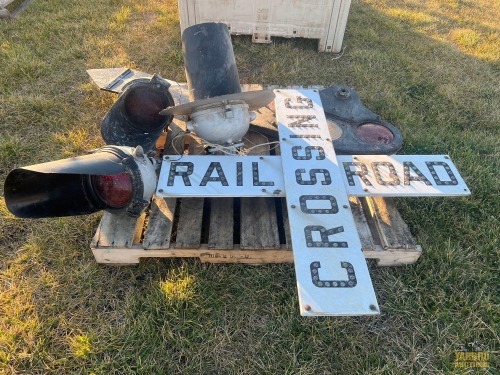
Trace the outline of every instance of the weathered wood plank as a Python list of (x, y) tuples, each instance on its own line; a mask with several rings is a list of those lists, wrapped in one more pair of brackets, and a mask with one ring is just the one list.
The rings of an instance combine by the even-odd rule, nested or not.
[[(233, 249), (209, 249), (207, 244), (203, 244), (198, 248), (172, 249), (157, 249), (145, 250), (139, 245), (135, 245), (130, 248), (122, 248), (108, 247), (92, 248), (93, 253), (97, 262), (110, 265), (131, 265), (138, 264), (141, 258), (178, 258), (183, 257), (199, 258), (202, 262), (217, 263), (240, 263), (255, 264), (278, 263), (293, 263), (293, 253), (284, 245), (279, 249), (261, 250), (263, 249), (242, 249), (236, 245)], [(384, 250), (379, 246), (375, 249), (363, 249), (363, 253), (366, 259), (375, 259), (378, 266), (397, 266), (415, 263), (421, 254), (420, 246), (413, 250)]]
[[(279, 249), (280, 245), (275, 205), (273, 199), (265, 198), (241, 198), (240, 243), (242, 249)], [(244, 139), (247, 147), (263, 144), (268, 142), (267, 138), (261, 134), (253, 132), (249, 132)], [(269, 154), (269, 145), (257, 147), (250, 151), (249, 155), (264, 155)]]
[(134, 218), (124, 214), (112, 214), (105, 211), (92, 242), (91, 247), (125, 247), (130, 248), (135, 243), (139, 242), (142, 231), (145, 218), (145, 213), (138, 218)]
[[(179, 200), (180, 207), (179, 212), (179, 222), (178, 220), (175, 248), (196, 248), (200, 246), (201, 242), (201, 234), (203, 214), (204, 198), (183, 198)], [(200, 142), (193, 138), (189, 138), (189, 154), (193, 155), (200, 154), (204, 152), (203, 146)]]
[(204, 199), (202, 198), (183, 198), (178, 201), (180, 206), (179, 213), (179, 219), (177, 227), (177, 233), (176, 237), (175, 248), (196, 248), (200, 246), (201, 242), (201, 235), (203, 211)]
[[(289, 220), (288, 213), (286, 198), (277, 198), (281, 200), (281, 204), (282, 212), (281, 212), (283, 220), (283, 225), (285, 234), (286, 248), (292, 250), (292, 244), (290, 226)], [(279, 145), (275, 148), (275, 154), (277, 155), (281, 155), (281, 149)]]
[(173, 224), (176, 202), (176, 198), (160, 198), (155, 196), (152, 201), (148, 224), (145, 233), (143, 245), (145, 249), (164, 249), (169, 248)]
[(356, 197), (349, 197), (349, 201), (353, 215), (355, 220), (356, 226), (363, 250), (370, 249), (376, 249), (375, 245), (374, 240), (365, 216), (360, 200)]
[[(151, 204), (151, 209), (143, 243), (145, 249), (156, 249), (169, 248), (171, 237), (173, 227), (174, 215), (177, 202), (177, 198), (162, 198), (154, 197)], [(186, 124), (175, 121), (170, 124), (166, 137), (156, 143), (161, 142), (160, 146), (164, 149), (164, 154), (177, 154), (176, 150), (181, 153), (184, 148), (184, 144), (183, 137), (175, 137), (183, 131)]]
[(233, 249), (233, 239), (234, 227), (233, 229), (234, 215), (233, 198), (212, 198), (210, 201), (210, 219), (209, 232), (208, 247), (211, 249)]
[(392, 198), (373, 197), (369, 197), (361, 201), (368, 219), (372, 219), (381, 242), (382, 247), (387, 250), (390, 249), (415, 249), (417, 245), (407, 225), (396, 208)]

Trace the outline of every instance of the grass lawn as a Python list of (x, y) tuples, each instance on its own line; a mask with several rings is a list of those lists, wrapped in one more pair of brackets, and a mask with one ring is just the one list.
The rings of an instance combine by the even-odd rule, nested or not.
[[(259, 266), (201, 264), (198, 260), (145, 260), (136, 268), (112, 268), (97, 265), (88, 247), (101, 214), (73, 218), (24, 220), (11, 216), (0, 197), (0, 374), (127, 374), (131, 373), (194, 374), (355, 374), (499, 373), (500, 369), (500, 271), (500, 205), (499, 190), (500, 148), (500, 6), (497, 0), (353, 0), (341, 58), (316, 52), (316, 41), (276, 39), (272, 45), (253, 45), (249, 37), (234, 37), (234, 47), (242, 83), (324, 85), (340, 83), (355, 87), (366, 105), (400, 128), (404, 137), (404, 154), (449, 154), (472, 190), (470, 198), (401, 198), (396, 204), (425, 252), (417, 264), (398, 268), (379, 268), (369, 264), (382, 314), (375, 318), (303, 318), (299, 317), (293, 265)], [(0, 20), (0, 190), (9, 171), (16, 167), (77, 155), (103, 144), (97, 126), (116, 96), (97, 90), (86, 74), (85, 69), (127, 66), (184, 82), (177, 4), (175, 0), (87, 0), (35, 0), (15, 20)], [(453, 348), (474, 341), (492, 351), (489, 369), (453, 369)]]

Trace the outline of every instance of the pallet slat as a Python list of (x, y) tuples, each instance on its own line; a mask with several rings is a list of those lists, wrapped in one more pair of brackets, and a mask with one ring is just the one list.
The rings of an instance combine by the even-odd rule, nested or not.
[(234, 248), (233, 238), (234, 232), (233, 222), (234, 210), (233, 198), (212, 198), (210, 201), (210, 216), (208, 248), (213, 249), (219, 249), (228, 250)]
[(174, 215), (176, 203), (176, 199), (164, 199), (155, 196), (151, 204), (151, 208), (148, 225), (146, 229), (143, 244), (145, 249), (158, 249), (167, 248), (170, 246), (170, 242), (173, 225)]
[[(240, 220), (241, 246), (242, 249), (280, 249), (279, 235), (276, 216), (276, 207), (272, 198), (241, 198), (241, 216)], [(246, 137), (247, 147), (267, 143), (268, 139), (264, 135), (253, 132), (249, 132)], [(248, 155), (269, 155), (269, 151), (270, 147), (268, 145), (255, 148)]]
[(397, 209), (392, 198), (370, 197), (361, 201), (366, 207), (365, 212), (373, 221), (380, 239), (382, 247), (387, 250), (390, 249), (415, 248), (416, 244), (407, 225), (402, 218)]
[(92, 247), (122, 247), (129, 248), (140, 241), (142, 231), (145, 218), (145, 214), (143, 214), (138, 218), (133, 218), (124, 214), (118, 215), (105, 212), (100, 223), (92, 242)]

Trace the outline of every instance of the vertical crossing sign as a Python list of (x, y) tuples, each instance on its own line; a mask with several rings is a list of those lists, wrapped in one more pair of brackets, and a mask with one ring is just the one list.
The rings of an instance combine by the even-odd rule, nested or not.
[(348, 198), (328, 129), (318, 90), (275, 90), (275, 103), (281, 149), (287, 206), (289, 217), (301, 315), (369, 315), (378, 314), (379, 310), (366, 262), (361, 249), (361, 244), (349, 204)]

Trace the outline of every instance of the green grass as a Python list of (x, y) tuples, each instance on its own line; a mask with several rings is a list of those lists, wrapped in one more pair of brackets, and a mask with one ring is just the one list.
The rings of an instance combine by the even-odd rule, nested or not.
[[(317, 53), (315, 41), (277, 39), (270, 45), (252, 44), (249, 37), (236, 37), (232, 40), (243, 83), (325, 85), (341, 83), (355, 87), (366, 105), (400, 128), (405, 138), (404, 153), (448, 153), (472, 189), (472, 197), (399, 199), (397, 206), (424, 250), (418, 264), (397, 268), (370, 267), (382, 314), (374, 318), (330, 318), (308, 319), (299, 317), (293, 265), (250, 266), (201, 264), (195, 260), (144, 260), (137, 268), (112, 268), (96, 265), (88, 246), (99, 221), (99, 214), (81, 217), (31, 221), (13, 218), (0, 198), (0, 371), (7, 374), (128, 373), (328, 374), (349, 373), (371, 374), (454, 373), (452, 355), (455, 345), (476, 341), (493, 350), (500, 350), (499, 267), (500, 223), (498, 172), (500, 168), (500, 69), (499, 4), (493, 0), (402, 1), (353, 0), (341, 59)], [(174, 0), (33, 1), (15, 20), (0, 21), (0, 187), (9, 171), (16, 167), (79, 154), (103, 144), (97, 126), (115, 97), (96, 89), (86, 75), (85, 69), (128, 66), (149, 72), (158, 72), (168, 79), (184, 81), (177, 6)], [(499, 373), (499, 353), (492, 354), (491, 368), (477, 373)]]

